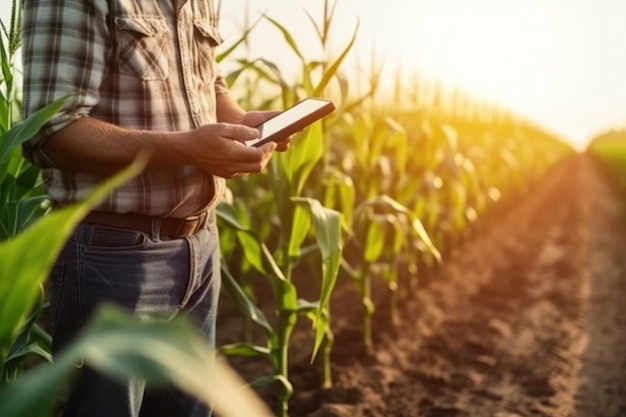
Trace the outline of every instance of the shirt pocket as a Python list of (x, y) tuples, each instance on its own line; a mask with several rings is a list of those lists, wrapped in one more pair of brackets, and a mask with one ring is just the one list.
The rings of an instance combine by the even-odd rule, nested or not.
[(204, 84), (208, 84), (214, 82), (218, 74), (215, 51), (216, 47), (220, 45), (223, 41), (216, 27), (207, 21), (194, 20), (196, 53), (197, 57), (198, 73)]
[(115, 22), (118, 32), (118, 68), (121, 73), (145, 80), (165, 80), (169, 75), (172, 50), (167, 23), (161, 18), (134, 17), (116, 17)]

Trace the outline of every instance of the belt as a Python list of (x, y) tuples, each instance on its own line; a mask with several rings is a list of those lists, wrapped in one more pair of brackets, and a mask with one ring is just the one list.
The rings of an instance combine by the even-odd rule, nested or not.
[(82, 220), (85, 222), (145, 232), (151, 234), (154, 220), (160, 220), (160, 224), (159, 233), (161, 237), (165, 237), (173, 239), (181, 238), (190, 236), (206, 225), (208, 217), (208, 212), (204, 212), (198, 215), (182, 218), (166, 217), (162, 218), (134, 213), (119, 213), (100, 211), (92, 211)]

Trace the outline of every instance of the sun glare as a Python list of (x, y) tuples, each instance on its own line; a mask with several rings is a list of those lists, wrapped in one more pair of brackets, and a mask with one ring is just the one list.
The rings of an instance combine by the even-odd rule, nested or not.
[(563, 10), (545, 2), (506, 2), (491, 0), (469, 1), (447, 0), (404, 2), (401, 10), (388, 8), (389, 16), (384, 16), (384, 23), (371, 40), (379, 44), (379, 49), (391, 49), (393, 55), (388, 58), (407, 69), (418, 67), (423, 72), (440, 79), (445, 83), (458, 86), (478, 96), (525, 108), (535, 106), (539, 100), (551, 102), (551, 96), (567, 94), (559, 85), (569, 83), (569, 76), (576, 76), (578, 72), (568, 71), (567, 65), (577, 53), (588, 48), (582, 44), (590, 40), (567, 38), (572, 35), (568, 26), (584, 24), (585, 14), (573, 7)]
[[(445, 86), (461, 90), (473, 97), (495, 103), (582, 142), (596, 129), (601, 128), (611, 121), (625, 121), (626, 85), (622, 80), (626, 70), (626, 62), (623, 58), (626, 47), (626, 1), (619, 0), (388, 0), (383, 4), (369, 0), (338, 0), (332, 24), (330, 43), (338, 49), (348, 42), (358, 19), (360, 23), (356, 44), (350, 58), (367, 67), (373, 58), (383, 60), (385, 82), (391, 84), (399, 66), (408, 77), (416, 73), (439, 81)], [(322, 17), (323, 3), (306, 0), (247, 0), (253, 11), (264, 12), (285, 24), (307, 56), (318, 56), (316, 36), (303, 10), (307, 10), (317, 22)], [(260, 56), (275, 57), (285, 72), (294, 62), (293, 52), (286, 48), (276, 48), (285, 42), (277, 31), (265, 25), (265, 31), (260, 27), (250, 49)], [(241, 17), (233, 11), (242, 9), (234, 1), (227, 6), (232, 20)]]

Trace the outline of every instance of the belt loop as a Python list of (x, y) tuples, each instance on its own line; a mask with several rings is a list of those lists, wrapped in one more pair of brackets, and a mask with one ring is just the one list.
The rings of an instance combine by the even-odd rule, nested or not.
[(161, 225), (161, 220), (159, 217), (153, 216), (151, 219), (151, 234), (152, 239), (159, 240), (161, 239), (160, 233)]

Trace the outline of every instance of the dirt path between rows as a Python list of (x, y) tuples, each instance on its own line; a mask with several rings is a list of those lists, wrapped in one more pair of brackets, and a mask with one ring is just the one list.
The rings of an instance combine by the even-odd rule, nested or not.
[(333, 297), (334, 331), (337, 339), (333, 362), (334, 386), (327, 390), (320, 389), (316, 370), (309, 366), (310, 340), (296, 333), (292, 347), (294, 363), (290, 374), (296, 389), (290, 408), (292, 417), (517, 417), (534, 416), (611, 417), (626, 416), (626, 271), (626, 218), (616, 195), (592, 160), (586, 155), (575, 155), (554, 167), (531, 195), (457, 250), (402, 307), (402, 320), (399, 328), (393, 329), (385, 322), (384, 306), (379, 307), (374, 353), (368, 355), (360, 348), (358, 299), (349, 285), (340, 286)]

